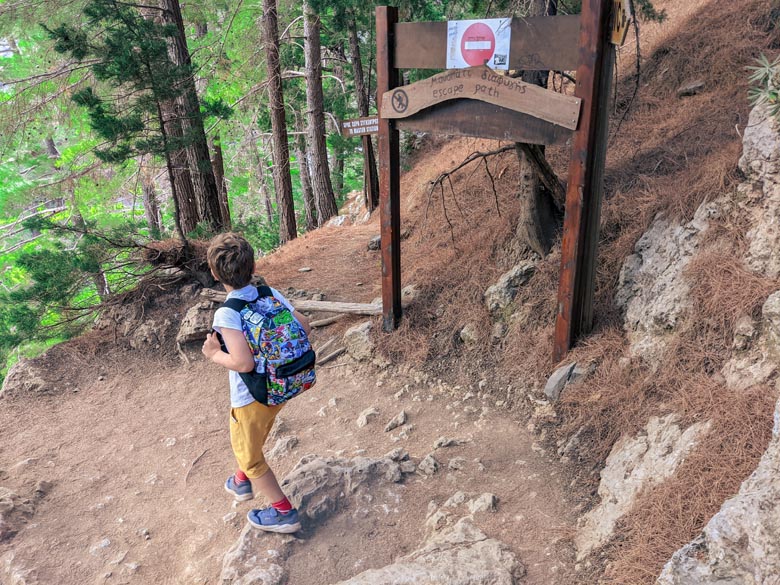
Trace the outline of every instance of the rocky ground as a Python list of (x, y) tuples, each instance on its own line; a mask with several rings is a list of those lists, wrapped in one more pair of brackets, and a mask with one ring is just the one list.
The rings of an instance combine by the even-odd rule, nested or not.
[(549, 459), (523, 425), (486, 386), (450, 387), (419, 374), (377, 370), (346, 355), (321, 369), (318, 387), (287, 405), (267, 446), (270, 460), (293, 498), (305, 511), (304, 530), (293, 537), (261, 534), (246, 528), (245, 514), (256, 501), (235, 505), (220, 485), (233, 468), (227, 434), (228, 398), (224, 371), (200, 361), (175, 367), (134, 360), (131, 352), (124, 365), (108, 364), (99, 372), (76, 354), (71, 378), (53, 393), (6, 399), (0, 412), (0, 582), (17, 584), (148, 583), (370, 583), (425, 582), (495, 583), (568, 583), (574, 579), (574, 554), (571, 545), (575, 505), (559, 461)]

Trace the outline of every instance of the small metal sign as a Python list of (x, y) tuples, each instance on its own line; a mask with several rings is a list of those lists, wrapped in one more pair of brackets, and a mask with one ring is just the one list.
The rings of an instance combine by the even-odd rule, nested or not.
[(620, 47), (625, 41), (629, 25), (633, 19), (633, 15), (630, 0), (613, 0), (612, 17), (611, 43)]
[(512, 18), (497, 19), (448, 21), (446, 69), (455, 69), (486, 65), (493, 69), (508, 70)]
[(343, 120), (341, 124), (342, 135), (345, 137), (352, 137), (357, 136), (377, 134), (379, 129), (378, 124), (379, 120), (378, 116), (374, 116), (347, 120)]

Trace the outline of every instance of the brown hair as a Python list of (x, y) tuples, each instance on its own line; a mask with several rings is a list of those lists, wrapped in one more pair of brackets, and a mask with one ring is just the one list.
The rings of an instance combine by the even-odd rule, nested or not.
[(234, 288), (240, 288), (248, 285), (255, 268), (254, 253), (252, 247), (246, 239), (235, 233), (230, 232), (216, 235), (211, 241), (207, 253), (208, 264), (214, 274), (219, 281)]

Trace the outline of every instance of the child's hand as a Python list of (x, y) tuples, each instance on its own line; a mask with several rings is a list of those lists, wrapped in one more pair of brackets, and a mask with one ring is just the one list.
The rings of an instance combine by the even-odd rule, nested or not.
[(203, 344), (202, 348), (202, 352), (210, 361), (214, 355), (221, 351), (220, 343), (215, 333), (208, 333), (206, 339)]

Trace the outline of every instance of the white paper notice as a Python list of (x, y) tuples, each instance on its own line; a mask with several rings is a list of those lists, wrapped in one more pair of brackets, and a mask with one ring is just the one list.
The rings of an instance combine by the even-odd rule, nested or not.
[(493, 69), (509, 70), (510, 37), (511, 33), (511, 18), (498, 19), (448, 21), (447, 69), (469, 68), (473, 66), (486, 65)]

